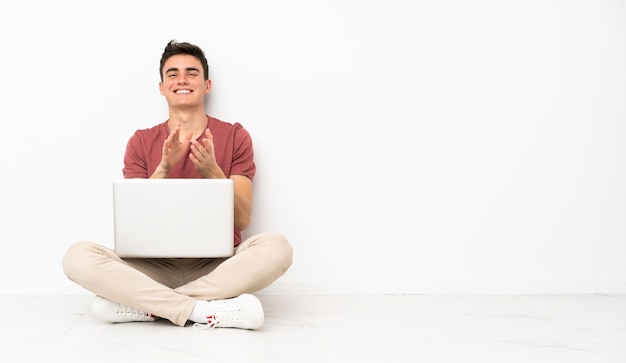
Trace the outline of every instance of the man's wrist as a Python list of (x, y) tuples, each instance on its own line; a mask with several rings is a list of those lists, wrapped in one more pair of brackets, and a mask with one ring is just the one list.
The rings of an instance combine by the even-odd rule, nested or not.
[(166, 178), (169, 172), (164, 168), (159, 165), (154, 172), (150, 178)]

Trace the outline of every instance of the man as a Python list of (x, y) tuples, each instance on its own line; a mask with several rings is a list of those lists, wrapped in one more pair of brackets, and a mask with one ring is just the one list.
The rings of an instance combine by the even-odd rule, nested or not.
[(282, 235), (273, 232), (261, 233), (242, 241), (241, 233), (251, 222), (252, 181), (256, 171), (251, 138), (247, 131), (238, 123), (230, 124), (208, 116), (205, 112), (205, 96), (211, 89), (208, 64), (202, 48), (185, 42), (170, 41), (166, 46), (160, 62), (160, 91), (168, 103), (169, 119), (151, 128), (137, 131), (129, 140), (124, 158), (123, 174), (125, 178), (231, 178), (234, 184), (234, 207), (235, 253), (232, 257), (216, 259), (122, 259), (112, 250), (90, 241), (79, 241), (69, 247), (62, 262), (66, 277), (97, 295), (91, 307), (95, 315), (112, 322), (149, 321), (164, 318), (179, 326), (184, 326), (190, 321), (201, 327), (230, 327), (248, 329), (258, 329), (264, 322), (263, 306), (252, 293), (269, 285), (285, 273), (292, 263), (292, 247)]

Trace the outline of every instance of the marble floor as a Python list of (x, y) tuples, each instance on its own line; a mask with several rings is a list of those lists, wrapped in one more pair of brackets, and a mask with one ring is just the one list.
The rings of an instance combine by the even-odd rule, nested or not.
[(258, 295), (264, 306), (266, 315), (264, 327), (255, 331), (232, 329), (197, 330), (190, 327), (177, 327), (165, 320), (147, 323), (112, 324), (95, 319), (90, 312), (91, 296), (0, 296), (1, 312), (0, 356), (4, 362), (166, 362), (170, 363), (191, 362), (427, 362), (491, 362), (514, 363), (519, 362), (626, 363), (626, 295), (525, 295), (503, 296), (461, 295), (382, 295), (362, 296)]

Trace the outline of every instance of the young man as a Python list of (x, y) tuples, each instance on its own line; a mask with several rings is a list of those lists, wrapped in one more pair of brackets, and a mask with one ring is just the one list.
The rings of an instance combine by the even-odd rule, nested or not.
[(69, 247), (62, 261), (64, 272), (68, 278), (97, 295), (91, 307), (95, 315), (112, 322), (149, 321), (164, 318), (179, 326), (184, 326), (190, 321), (201, 327), (231, 327), (247, 329), (258, 329), (264, 322), (263, 308), (258, 299), (250, 294), (269, 285), (285, 273), (292, 263), (292, 249), (288, 241), (278, 233), (262, 233), (242, 241), (241, 231), (249, 226), (251, 219), (252, 182), (256, 169), (254, 162), (251, 137), (239, 123), (230, 124), (208, 116), (205, 112), (204, 101), (211, 88), (208, 64), (203, 51), (196, 45), (171, 41), (165, 48), (160, 63), (160, 91), (169, 105), (169, 120), (148, 129), (139, 130), (129, 139), (124, 159), (123, 173), (125, 178), (231, 178), (234, 184), (234, 207), (235, 253), (232, 257), (216, 259), (122, 259), (112, 250), (88, 241), (79, 241)]

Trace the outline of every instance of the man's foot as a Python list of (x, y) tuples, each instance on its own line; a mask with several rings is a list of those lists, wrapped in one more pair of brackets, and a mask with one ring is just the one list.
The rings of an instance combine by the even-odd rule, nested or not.
[(105, 320), (116, 323), (129, 322), (148, 322), (157, 320), (157, 317), (132, 307), (114, 302), (99, 296), (97, 296), (92, 303), (92, 312), (98, 317)]
[(203, 317), (207, 320), (202, 323), (195, 323), (193, 327), (200, 328), (229, 328), (256, 329), (263, 325), (264, 321), (264, 315), (263, 308), (259, 300), (255, 296), (248, 294), (243, 294), (237, 297), (226, 299), (209, 301), (205, 311), (203, 311)]

